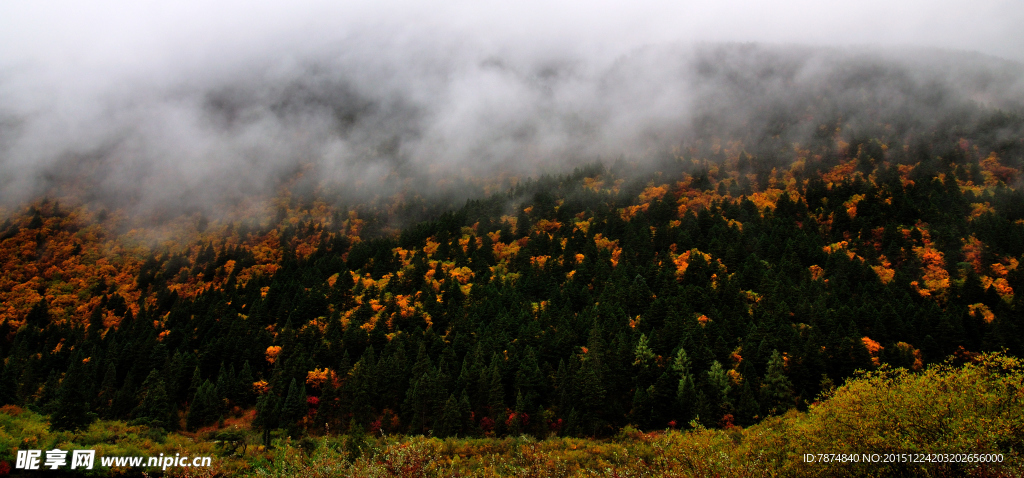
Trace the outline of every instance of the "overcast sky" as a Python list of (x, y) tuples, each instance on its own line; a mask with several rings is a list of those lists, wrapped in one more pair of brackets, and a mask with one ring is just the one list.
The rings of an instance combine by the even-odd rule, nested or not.
[(615, 53), (643, 44), (673, 41), (752, 41), (824, 45), (869, 44), (927, 46), (981, 52), (1010, 59), (1024, 60), (1024, 4), (1018, 0), (867, 0), (835, 2), (817, 0), (623, 1), (600, 0), (551, 2), (534, 0), (510, 2), (460, 0), (444, 2), (382, 1), (345, 2), (312, 0), (210, 1), (183, 0), (170, 2), (93, 0), (88, 2), (35, 0), (0, 2), (0, 61), (5, 68), (42, 64), (52, 68), (154, 69), (179, 67), (184, 63), (230, 60), (263, 53), (296, 54), (330, 46), (364, 30), (376, 30), (396, 37), (441, 36), (467, 39), (487, 48), (514, 48), (606, 50)]
[[(316, 164), (319, 176), (348, 186), (388, 183), (396, 169), (434, 171), (441, 167), (473, 173), (513, 165), (535, 174), (537, 167), (566, 168), (573, 163), (643, 151), (656, 141), (675, 141), (696, 114), (727, 111), (735, 124), (747, 124), (758, 103), (779, 100), (798, 90), (813, 97), (820, 80), (847, 70), (833, 62), (839, 50), (816, 49), (816, 54), (759, 51), (711, 53), (718, 78), (693, 71), (696, 59), (683, 52), (687, 45), (729, 42), (844, 47), (852, 59), (864, 51), (911, 51), (896, 62), (909, 65), (928, 55), (905, 47), (976, 52), (1016, 62), (1024, 61), (1024, 4), (1019, 0), (864, 0), (838, 3), (819, 0), (623, 1), (595, 0), (570, 2), (462, 0), (444, 2), (299, 0), (59, 1), (0, 1), (0, 204), (60, 189), (62, 178), (88, 178), (88, 193), (120, 195), (122, 204), (217, 204), (225, 198), (264, 193), (297, 164)], [(919, 105), (906, 92), (939, 84), (963, 98), (1017, 104), (1024, 87), (1020, 66), (1007, 67), (1007, 61), (969, 62), (919, 64), (870, 87), (877, 95), (926, 119), (948, 104)], [(768, 77), (755, 77), (766, 61), (780, 63)], [(883, 65), (868, 75), (891, 69), (891, 60), (876, 58)]]

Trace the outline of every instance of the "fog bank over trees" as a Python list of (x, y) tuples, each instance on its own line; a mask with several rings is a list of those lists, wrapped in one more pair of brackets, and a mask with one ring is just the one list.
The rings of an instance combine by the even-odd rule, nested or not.
[[(265, 198), (302, 170), (307, 186), (358, 200), (406, 189), (426, 196), (437, 192), (439, 178), (517, 176), (564, 172), (582, 164), (624, 159), (643, 166), (673, 158), (699, 140), (742, 139), (744, 149), (766, 161), (785, 157), (793, 145), (823, 140), (826, 129), (845, 138), (886, 136), (903, 141), (988, 125), (993, 146), (1005, 149), (1021, 135), (1016, 122), (991, 124), (993, 115), (1019, 113), (1024, 97), (1024, 68), (1020, 63), (988, 55), (930, 47), (974, 48), (995, 55), (1011, 50), (999, 22), (992, 23), (975, 46), (956, 34), (943, 43), (924, 33), (915, 41), (870, 29), (855, 34), (837, 24), (833, 46), (823, 46), (822, 27), (807, 28), (801, 38), (753, 22), (757, 4), (741, 11), (732, 36), (697, 27), (696, 18), (717, 19), (722, 12), (707, 10), (674, 17), (679, 24), (649, 19), (664, 8), (621, 12), (600, 3), (574, 17), (589, 26), (558, 22), (569, 14), (556, 8), (535, 18), (520, 10), (420, 12), (410, 5), (391, 16), (367, 6), (329, 12), (326, 6), (257, 7), (236, 18), (216, 9), (199, 16), (186, 6), (160, 13), (159, 20), (141, 6), (104, 19), (125, 27), (108, 32), (68, 20), (65, 28), (45, 39), (19, 26), (6, 34), (13, 42), (0, 51), (0, 204), (13, 205), (43, 195), (68, 195), (143, 212), (180, 209), (213, 211), (254, 198)], [(958, 16), (961, 31), (975, 31), (985, 18), (1008, 21), (1017, 14), (993, 3)], [(894, 11), (889, 19), (921, 33), (928, 18), (944, 25), (953, 18), (935, 8), (914, 13)], [(784, 12), (801, 10), (805, 21), (844, 13), (784, 4), (765, 17), (785, 26)], [(62, 25), (69, 12), (54, 10), (11, 11), (11, 18)], [(627, 24), (643, 25), (644, 35), (625, 33)]]

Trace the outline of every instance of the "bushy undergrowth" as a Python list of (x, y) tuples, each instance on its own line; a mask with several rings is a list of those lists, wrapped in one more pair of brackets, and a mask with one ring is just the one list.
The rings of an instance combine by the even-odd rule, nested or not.
[(1019, 359), (996, 354), (962, 356), (967, 362), (956, 366), (953, 360), (930, 367), (921, 373), (912, 373), (902, 369), (881, 369), (852, 379), (806, 413), (768, 419), (745, 432), (744, 448), (768, 452), (773, 467), (788, 473), (809, 476), (922, 475), (945, 476), (984, 475), (994, 468), (975, 464), (954, 464), (900, 463), (890, 464), (838, 463), (806, 465), (801, 462), (803, 454), (842, 453), (891, 455), (909, 454), (1002, 454), (1006, 463), (1012, 463), (1012, 467), (994, 467), (1008, 473), (1014, 469), (1017, 476), (1021, 473), (1020, 458), (1024, 445), (1024, 365)]
[[(468, 439), (395, 436), (369, 437), (365, 436), (275, 437), (271, 449), (249, 444), (260, 442), (257, 433), (244, 428), (209, 431), (192, 436), (169, 434), (116, 421), (101, 421), (80, 432), (51, 432), (44, 416), (12, 406), (0, 410), (0, 460), (12, 463), (16, 449), (93, 448), (101, 455), (155, 456), (161, 453), (215, 456), (212, 469), (168, 469), (170, 476), (207, 476), (324, 477), (341, 476), (418, 478), (441, 477), (568, 477), (845, 476), (1024, 476), (1020, 453), (1024, 446), (1024, 366), (1019, 359), (993, 354), (961, 357), (918, 373), (884, 368), (852, 379), (804, 413), (794, 411), (747, 428), (674, 430), (643, 432), (628, 426), (612, 439), (554, 437), (539, 441), (529, 437)], [(873, 463), (804, 463), (804, 455), (839, 453), (890, 455), (936, 453), (1003, 454), (1003, 464)], [(109, 474), (110, 470), (98, 469), (96, 475)]]

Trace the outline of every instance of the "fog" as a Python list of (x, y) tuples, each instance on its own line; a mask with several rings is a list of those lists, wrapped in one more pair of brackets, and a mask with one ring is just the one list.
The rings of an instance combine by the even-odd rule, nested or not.
[(1019, 110), (1024, 103), (1024, 37), (1017, 30), (1024, 21), (1024, 7), (1012, 1), (862, 2), (836, 7), (808, 1), (717, 2), (714, 6), (651, 1), (622, 6), (613, 2), (527, 3), (455, 2), (434, 9), (408, 1), (338, 5), (333, 2), (178, 2), (170, 5), (104, 1), (5, 3), (0, 9), (0, 200), (10, 206), (45, 194), (69, 195), (144, 212), (178, 207), (214, 213), (224, 205), (272, 194), (282, 181), (303, 170), (307, 180), (329, 191), (371, 196), (408, 188), (431, 192), (440, 178), (567, 171), (579, 164), (623, 158), (642, 163), (694, 139), (714, 135), (742, 136), (756, 142), (771, 128), (776, 142), (804, 142), (818, 125), (800, 121), (807, 109), (829, 110), (849, 132), (888, 119), (919, 132), (970, 108)]

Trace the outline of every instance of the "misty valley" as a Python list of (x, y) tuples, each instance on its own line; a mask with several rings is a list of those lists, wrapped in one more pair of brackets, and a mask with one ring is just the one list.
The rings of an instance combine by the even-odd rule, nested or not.
[[(153, 469), (122, 464), (88, 473), (175, 476), (574, 477), (593, 476), (1019, 476), (1024, 473), (1024, 177), (1024, 65), (977, 54), (891, 49), (706, 44), (642, 47), (604, 63), (579, 58), (419, 57), (403, 71), (345, 54), (117, 94), (71, 112), (0, 114), (0, 474), (30, 472), (14, 468), (17, 450), (92, 449), (102, 456), (210, 456), (211, 467)], [(66, 136), (50, 136), (70, 116), (81, 120)]]

